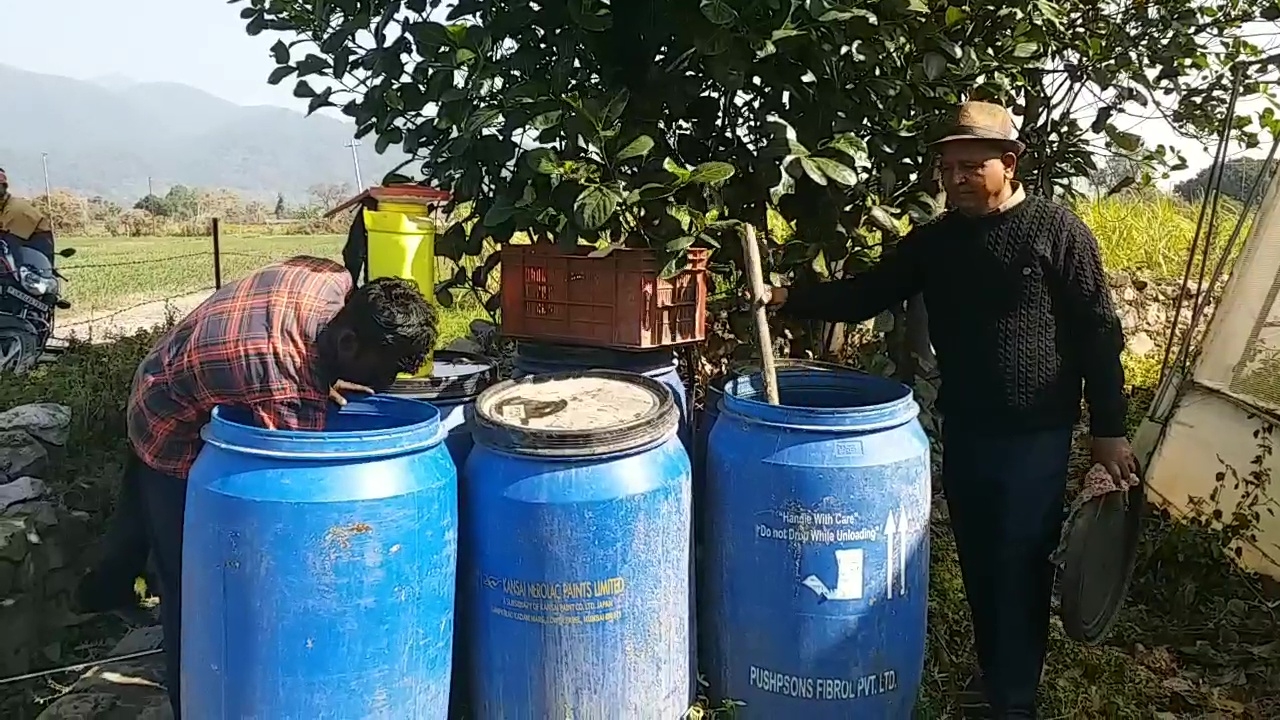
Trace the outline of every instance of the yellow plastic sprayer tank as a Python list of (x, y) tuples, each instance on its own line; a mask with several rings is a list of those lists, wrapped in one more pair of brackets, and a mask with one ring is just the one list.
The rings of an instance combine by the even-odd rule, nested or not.
[[(372, 279), (383, 277), (399, 277), (415, 281), (424, 296), (434, 301), (435, 272), (434, 244), (435, 224), (427, 204), (397, 199), (380, 201), (377, 210), (362, 210), (368, 237), (368, 277)], [(426, 362), (412, 377), (424, 377), (431, 374), (433, 357), (429, 356)]]

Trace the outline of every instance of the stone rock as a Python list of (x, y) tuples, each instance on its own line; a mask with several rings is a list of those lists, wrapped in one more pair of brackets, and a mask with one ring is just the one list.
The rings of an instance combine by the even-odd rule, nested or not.
[(1135, 356), (1142, 357), (1148, 355), (1156, 349), (1156, 344), (1148, 334), (1144, 332), (1139, 332), (1128, 338), (1127, 349)]
[(140, 720), (145, 717), (154, 720), (171, 720), (173, 716), (167, 694), (158, 679), (163, 673), (163, 659), (158, 655), (141, 661), (101, 665), (86, 672), (72, 687), (69, 692), (50, 705), (38, 716), (36, 720)]
[(1167, 325), (1169, 313), (1165, 308), (1158, 304), (1152, 303), (1146, 307), (1143, 321), (1148, 329), (1165, 329)]
[(0, 560), (5, 560), (17, 563), (22, 561), (27, 555), (30, 539), (35, 534), (30, 531), (27, 523), (23, 518), (13, 517), (0, 518)]
[(1140, 320), (1137, 312), (1133, 307), (1122, 304), (1118, 309), (1118, 313), (1122, 328), (1126, 333), (1134, 330), (1138, 327)]
[(69, 406), (52, 403), (33, 403), (12, 408), (0, 414), (0, 431), (9, 431), (20, 430), (50, 445), (61, 446), (67, 442), (72, 415)]
[(7, 512), (9, 508), (40, 498), (46, 494), (47, 488), (42, 480), (28, 476), (24, 476), (10, 482), (0, 484), (0, 510)]
[[(164, 659), (161, 653), (146, 657), (116, 662), (104, 662), (87, 671), (75, 682), (67, 693), (49, 706), (38, 716), (37, 720), (171, 720), (173, 715), (164, 686)], [(111, 650), (110, 656), (125, 655), (159, 648), (162, 637), (161, 627), (135, 628)]]
[(0, 430), (0, 480), (35, 474), (41, 470), (48, 459), (48, 452), (40, 441), (24, 430)]
[(160, 648), (163, 640), (163, 628), (159, 625), (147, 627), (136, 628), (131, 631), (113, 647), (108, 655), (112, 656), (126, 655)]

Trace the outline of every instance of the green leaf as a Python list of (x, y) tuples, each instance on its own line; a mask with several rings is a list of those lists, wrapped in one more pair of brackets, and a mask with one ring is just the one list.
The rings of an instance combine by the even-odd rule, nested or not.
[(793, 37), (802, 36), (808, 34), (803, 31), (788, 27), (786, 27), (773, 31), (769, 39), (775, 43), (781, 40)]
[(426, 21), (411, 26), (411, 32), (420, 50), (423, 50), (450, 45), (450, 35), (445, 26), (436, 22)]
[(1039, 50), (1039, 45), (1034, 42), (1023, 42), (1018, 44), (1014, 47), (1013, 56), (1017, 58), (1024, 59), (1035, 57)]
[(852, 169), (832, 159), (820, 157), (810, 157), (809, 160), (827, 177), (842, 185), (851, 187), (858, 183), (858, 176)]
[(693, 170), (689, 180), (694, 183), (705, 184), (723, 183), (734, 176), (735, 170), (733, 166), (724, 162), (713, 161), (700, 164)]
[(686, 269), (688, 264), (688, 253), (680, 252), (665, 258), (666, 262), (659, 274), (660, 278), (665, 279), (669, 279), (677, 275)]
[(594, 230), (606, 223), (616, 210), (618, 202), (618, 196), (611, 190), (601, 186), (593, 186), (585, 189), (576, 199), (574, 205), (574, 211), (579, 226), (585, 230)]
[(824, 186), (828, 185), (827, 178), (818, 165), (814, 162), (814, 158), (806, 156), (797, 158), (800, 163), (802, 168), (812, 181), (820, 185)]
[(283, 65), (289, 62), (290, 56), (289, 46), (282, 40), (278, 40), (272, 47), (271, 51), (274, 61), (279, 65)]
[(771, 40), (763, 40), (755, 41), (753, 40), (751, 44), (757, 59), (762, 59), (776, 53), (776, 47)]
[[(333, 92), (332, 88), (326, 88), (309, 101), (307, 115), (310, 115), (322, 108), (334, 106), (330, 99)], [(402, 136), (398, 129), (393, 128), (387, 131), (386, 137), (391, 138), (390, 142), (398, 142)], [(376, 150), (380, 155), (383, 150)]]
[(641, 157), (646, 155), (650, 152), (654, 145), (653, 139), (647, 135), (640, 135), (619, 152), (615, 159), (619, 162), (637, 157)]
[(602, 32), (610, 29), (613, 24), (613, 17), (611, 12), (603, 9), (592, 11), (586, 6), (593, 4), (587, 0), (569, 0), (568, 7), (570, 18), (576, 25), (589, 32)]
[(667, 157), (663, 163), (663, 169), (677, 177), (679, 183), (683, 184), (690, 181), (692, 174), (690, 171), (680, 166), (674, 159)]
[(434, 295), (437, 304), (444, 308), (452, 308), (454, 304), (454, 298), (449, 285), (445, 283), (445, 287), (439, 287), (435, 291)]
[(930, 11), (928, 4), (923, 0), (909, 0), (908, 5), (908, 9), (914, 12), (920, 12), (924, 13)]
[(537, 131), (545, 130), (556, 126), (560, 121), (563, 115), (563, 111), (559, 110), (549, 112), (540, 114), (534, 117), (530, 122), (530, 126)]
[(537, 148), (526, 153), (524, 158), (529, 168), (538, 173), (545, 175), (554, 175), (559, 173), (558, 160), (552, 150), (548, 148)]
[(898, 226), (896, 222), (884, 206), (875, 206), (868, 212), (868, 217), (874, 227), (882, 231), (895, 236), (898, 234)]
[(485, 227), (496, 227), (505, 223), (513, 217), (515, 212), (515, 207), (508, 201), (500, 199), (485, 213), (482, 222)]
[(611, 125), (619, 119), (624, 111), (629, 102), (630, 96), (629, 92), (624, 89), (613, 98), (605, 108), (602, 114), (602, 125)]
[(293, 93), (294, 96), (300, 98), (312, 98), (316, 97), (316, 92), (306, 80), (299, 80), (295, 86)]
[(1108, 127), (1106, 133), (1108, 137), (1117, 147), (1126, 152), (1135, 152), (1141, 148), (1142, 144), (1142, 140), (1140, 136), (1133, 133), (1121, 131), (1112, 127)]
[(294, 73), (296, 69), (290, 66), (284, 66), (274, 69), (268, 78), (268, 83), (271, 85), (277, 85)]
[(952, 27), (962, 22), (968, 17), (968, 13), (964, 8), (955, 6), (949, 6), (946, 11), (945, 16), (945, 20), (947, 27)]
[(869, 163), (867, 146), (865, 142), (851, 133), (842, 133), (831, 140), (826, 147), (839, 151), (853, 160), (856, 167)]
[(699, 8), (704, 17), (713, 24), (723, 26), (731, 24), (738, 18), (738, 13), (724, 0), (701, 0)]
[(692, 236), (684, 236), (673, 240), (667, 243), (665, 248), (668, 252), (677, 253), (686, 250), (696, 242), (696, 238)]
[(926, 77), (931, 80), (938, 80), (945, 74), (947, 65), (946, 59), (940, 54), (936, 52), (929, 52), (924, 55), (922, 62), (925, 72)]

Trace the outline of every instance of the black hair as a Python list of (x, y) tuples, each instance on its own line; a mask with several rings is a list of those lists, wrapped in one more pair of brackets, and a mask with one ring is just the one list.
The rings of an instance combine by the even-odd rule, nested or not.
[(348, 298), (344, 311), (346, 321), (362, 347), (374, 347), (387, 348), (399, 355), (399, 371), (407, 373), (416, 372), (423, 364), (434, 347), (438, 333), (438, 316), (430, 301), (424, 297), (414, 282), (401, 278), (385, 277), (372, 280), (354, 290)]

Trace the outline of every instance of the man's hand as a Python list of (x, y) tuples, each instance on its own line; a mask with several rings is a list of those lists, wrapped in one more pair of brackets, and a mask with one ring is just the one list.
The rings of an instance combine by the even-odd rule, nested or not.
[(1117, 437), (1109, 438), (1093, 437), (1092, 442), (1092, 459), (1094, 463), (1101, 464), (1116, 481), (1122, 483), (1130, 477), (1138, 475), (1138, 464), (1128, 441), (1126, 437)]
[(373, 390), (366, 386), (353, 383), (343, 380), (339, 380), (331, 387), (329, 395), (331, 400), (340, 407), (345, 406), (348, 402), (342, 394), (344, 392), (357, 392), (365, 394), (374, 394)]

